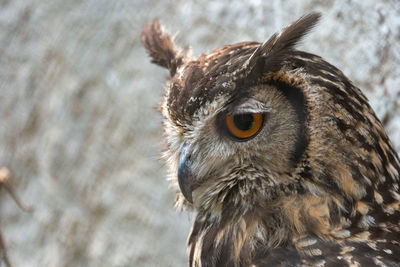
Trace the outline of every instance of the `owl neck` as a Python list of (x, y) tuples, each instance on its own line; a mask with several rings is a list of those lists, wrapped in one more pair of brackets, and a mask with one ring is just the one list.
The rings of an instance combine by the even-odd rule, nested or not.
[[(235, 185), (225, 191), (221, 191), (216, 199), (207, 201), (207, 205), (198, 209), (198, 213), (189, 238), (190, 266), (199, 266), (200, 261), (202, 266), (235, 266), (234, 262), (241, 262), (245, 266), (250, 265), (258, 246), (263, 250), (280, 246), (287, 246), (293, 237), (292, 229), (288, 222), (282, 205), (283, 199), (305, 193), (299, 184), (278, 185), (274, 188), (263, 186), (262, 181), (241, 180)], [(266, 188), (265, 192), (256, 189)]]
[(190, 266), (235, 266), (235, 263), (240, 262), (245, 266), (250, 266), (252, 258), (257, 246), (262, 246), (265, 251), (268, 247), (283, 246), (290, 238), (290, 231), (282, 219), (277, 210), (269, 210), (267, 214), (261, 215), (257, 209), (251, 209), (243, 211), (232, 206), (221, 211), (217, 214), (212, 212), (198, 213), (190, 235), (188, 242), (190, 254), (189, 255)]

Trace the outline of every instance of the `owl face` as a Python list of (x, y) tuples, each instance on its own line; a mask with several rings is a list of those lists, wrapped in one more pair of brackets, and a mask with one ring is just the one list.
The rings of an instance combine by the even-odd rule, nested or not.
[[(184, 68), (178, 71), (177, 75), (169, 85), (172, 89), (165, 99), (163, 106), (164, 123), (169, 147), (167, 157), (171, 159), (171, 169), (172, 179), (177, 180), (181, 190), (186, 199), (199, 207), (210, 199), (212, 195), (224, 191), (222, 187), (229, 185), (228, 181), (234, 179), (258, 179), (257, 175), (264, 175), (269, 180), (270, 186), (276, 186), (282, 183), (292, 182), (290, 177), (284, 174), (295, 169), (304, 145), (304, 132), (303, 128), (305, 116), (297, 107), (304, 101), (302, 94), (298, 91), (289, 89), (284, 93), (278, 84), (265, 84), (260, 86), (244, 85), (235, 88), (236, 83), (226, 83), (224, 89), (214, 88), (207, 88), (201, 84), (208, 80), (221, 78), (214, 75), (214, 70), (205, 68), (202, 72), (202, 79), (197, 83), (188, 82), (178, 75), (192, 70)], [(179, 85), (183, 84), (192, 84), (197, 90), (195, 95), (184, 95), (187, 91)], [(222, 59), (212, 55), (211, 60), (216, 62)], [(179, 106), (180, 113), (176, 113), (172, 106)], [(198, 99), (209, 95), (207, 91), (211, 91), (209, 99)]]

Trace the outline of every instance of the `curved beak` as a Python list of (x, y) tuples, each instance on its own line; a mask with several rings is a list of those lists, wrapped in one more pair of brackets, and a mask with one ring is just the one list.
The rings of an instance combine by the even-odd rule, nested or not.
[(193, 175), (191, 171), (192, 162), (191, 157), (190, 147), (189, 145), (185, 145), (180, 149), (180, 154), (178, 166), (178, 180), (180, 189), (185, 198), (191, 203), (193, 203), (192, 195), (193, 187), (195, 180)]

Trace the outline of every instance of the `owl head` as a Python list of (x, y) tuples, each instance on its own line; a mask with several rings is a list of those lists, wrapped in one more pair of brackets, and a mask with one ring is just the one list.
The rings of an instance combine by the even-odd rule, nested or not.
[(153, 62), (169, 70), (171, 76), (167, 83), (165, 96), (161, 108), (163, 116), (167, 148), (165, 153), (173, 182), (179, 186), (177, 204), (194, 208), (200, 211), (213, 209), (217, 215), (222, 205), (228, 202), (242, 210), (250, 209), (259, 203), (278, 203), (282, 199), (299, 199), (303, 196), (329, 196), (329, 205), (338, 211), (350, 213), (357, 209), (356, 203), (362, 199), (380, 202), (394, 200), (396, 196), (390, 191), (382, 195), (381, 187), (390, 187), (400, 174), (398, 159), (379, 121), (370, 107), (364, 95), (336, 68), (318, 56), (296, 50), (295, 46), (301, 39), (319, 20), (320, 14), (314, 13), (300, 18), (277, 34), (273, 34), (265, 43), (245, 42), (220, 47), (207, 55), (203, 54), (196, 58), (190, 56), (188, 49), (182, 50), (176, 47), (171, 38), (162, 28), (157, 20), (144, 28), (141, 39)]

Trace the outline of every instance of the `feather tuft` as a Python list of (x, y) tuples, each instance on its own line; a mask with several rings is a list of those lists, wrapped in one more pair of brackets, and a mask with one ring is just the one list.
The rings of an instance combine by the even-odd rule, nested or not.
[(184, 63), (185, 59), (185, 53), (180, 51), (180, 49), (176, 47), (170, 35), (165, 32), (162, 27), (158, 19), (154, 19), (150, 25), (144, 25), (141, 36), (141, 41), (152, 60), (152, 62), (162, 67), (167, 68), (170, 72), (171, 77), (175, 75), (177, 68)]

